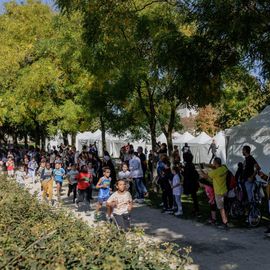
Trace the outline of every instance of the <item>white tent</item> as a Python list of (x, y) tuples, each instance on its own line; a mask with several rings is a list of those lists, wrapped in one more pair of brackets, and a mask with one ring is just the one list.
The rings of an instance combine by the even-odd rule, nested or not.
[(259, 164), (264, 172), (267, 173), (270, 171), (270, 162), (269, 158), (270, 154), (270, 106), (267, 106), (261, 113), (243, 124), (226, 131), (227, 151), (227, 164), (230, 169), (235, 172), (236, 171), (238, 162), (242, 162), (244, 159), (242, 153), (242, 149), (244, 145), (249, 145), (251, 148), (252, 154)]
[(212, 138), (204, 132), (201, 133), (196, 137), (189, 141), (189, 144), (211, 144)]
[(215, 135), (213, 139), (214, 139), (218, 148), (217, 153), (217, 157), (220, 157), (222, 161), (223, 164), (226, 163), (226, 150), (225, 135), (223, 131), (221, 131)]
[(188, 143), (190, 141), (195, 138), (195, 137), (188, 132), (183, 133), (185, 134), (179, 134), (179, 136), (175, 136), (175, 139), (173, 140), (173, 144), (179, 145), (183, 145), (184, 143)]
[(188, 142), (189, 146), (194, 158), (193, 157), (193, 162), (196, 163), (207, 163), (210, 161), (211, 157), (208, 153), (209, 147), (213, 139), (204, 132), (203, 132)]
[(164, 133), (163, 133), (157, 138), (157, 142), (166, 143), (167, 143), (167, 141), (166, 137)]
[[(127, 144), (128, 142), (133, 145), (135, 150), (136, 150), (138, 146), (143, 146), (141, 147), (145, 148), (145, 143), (143, 140), (137, 141), (130, 140), (128, 132), (126, 135), (125, 135), (121, 137), (115, 136), (107, 132), (106, 132), (105, 136), (106, 140), (106, 148), (109, 153), (112, 157), (119, 157), (120, 155), (120, 151), (121, 147)], [(76, 148), (80, 151), (81, 151), (83, 146), (85, 145), (89, 146), (89, 144), (94, 144), (92, 143), (96, 142), (98, 150), (99, 153), (102, 154), (102, 134), (101, 130), (98, 130), (93, 133), (92, 132), (88, 132), (78, 133), (76, 137)]]

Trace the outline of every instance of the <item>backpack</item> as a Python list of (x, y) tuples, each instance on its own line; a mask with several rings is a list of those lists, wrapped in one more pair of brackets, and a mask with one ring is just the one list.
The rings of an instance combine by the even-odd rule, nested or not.
[(227, 189), (228, 191), (233, 189), (236, 188), (237, 184), (235, 177), (231, 171), (229, 169), (227, 172), (226, 179), (226, 183)]

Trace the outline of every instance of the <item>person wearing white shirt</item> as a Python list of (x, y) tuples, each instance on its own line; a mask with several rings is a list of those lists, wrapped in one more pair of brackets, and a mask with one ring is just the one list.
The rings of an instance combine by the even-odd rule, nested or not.
[(179, 216), (183, 215), (182, 205), (181, 198), (182, 193), (183, 189), (181, 181), (181, 177), (179, 169), (180, 168), (175, 166), (172, 171), (174, 176), (173, 178), (172, 185), (173, 194), (175, 202), (177, 206), (177, 211), (175, 214), (175, 216)]

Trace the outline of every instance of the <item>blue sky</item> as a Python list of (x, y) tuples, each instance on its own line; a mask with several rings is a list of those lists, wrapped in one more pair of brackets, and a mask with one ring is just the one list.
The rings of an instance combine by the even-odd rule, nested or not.
[[(1, 14), (4, 10), (4, 3), (9, 2), (11, 1), (9, 0), (0, 0), (0, 12)], [(54, 5), (54, 0), (41, 0), (41, 2), (48, 4), (52, 6)], [(17, 2), (24, 2), (23, 0), (21, 1), (17, 0)]]

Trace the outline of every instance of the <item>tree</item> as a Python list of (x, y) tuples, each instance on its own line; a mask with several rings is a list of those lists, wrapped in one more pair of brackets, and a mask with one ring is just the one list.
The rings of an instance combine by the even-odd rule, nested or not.
[(259, 113), (269, 103), (270, 99), (270, 92), (269, 85), (262, 86), (255, 77), (251, 75), (242, 68), (236, 68), (230, 71), (234, 74), (233, 80), (231, 74), (227, 74), (224, 78), (224, 85), (223, 94), (220, 102), (215, 106), (219, 107), (220, 112), (218, 121), (220, 126), (223, 128), (229, 128), (237, 125), (248, 120), (252, 117)]
[(256, 62), (260, 64), (262, 73), (268, 78), (270, 73), (270, 40), (269, 27), (270, 19), (269, 0), (242, 0), (238, 1), (230, 0), (226, 0), (222, 1), (218, 0), (198, 0), (193, 2), (190, 8), (194, 16), (197, 25), (201, 33), (214, 43), (220, 43), (220, 51), (224, 49), (221, 47), (225, 44), (230, 47), (232, 51), (238, 51), (239, 55), (239, 61), (244, 62), (246, 66), (253, 66)]
[[(100, 77), (104, 74), (112, 75), (109, 79), (112, 83), (124, 87), (118, 81), (124, 82), (123, 78), (129, 81), (127, 101), (137, 102), (143, 115), (143, 120), (147, 122), (151, 137), (153, 150), (156, 146), (156, 136), (157, 122), (160, 121), (168, 140), (170, 151), (172, 147), (172, 132), (175, 127), (175, 118), (177, 107), (182, 103), (203, 105), (220, 96), (221, 75), (229, 61), (234, 62), (235, 54), (226, 52), (217, 56), (213, 55), (213, 46), (205, 39), (197, 35), (196, 28), (188, 25), (184, 22), (185, 10), (177, 1), (155, 1), (147, 3), (143, 1), (76, 1), (58, 0), (60, 7), (65, 11), (79, 10), (83, 13), (84, 21), (84, 37), (89, 47), (89, 53), (87, 53), (89, 69)], [(161, 104), (170, 110), (169, 115), (166, 109), (161, 108)], [(119, 109), (118, 113), (127, 111)]]
[(204, 107), (199, 109), (198, 114), (195, 119), (196, 126), (196, 130), (199, 132), (205, 132), (211, 136), (214, 136), (217, 132), (219, 128), (217, 123), (218, 119), (218, 111), (212, 105), (208, 105)]
[(3, 106), (2, 119), (6, 125), (11, 125), (15, 133), (34, 134), (36, 145), (40, 145), (40, 139), (44, 147), (45, 135), (56, 133), (60, 128), (64, 134), (70, 131), (73, 135), (79, 128), (82, 116), (81, 115), (80, 97), (83, 89), (91, 86), (91, 77), (80, 64), (81, 49), (83, 45), (80, 32), (77, 28), (81, 22), (81, 18), (77, 13), (70, 17), (60, 16), (52, 11), (48, 6), (34, 1), (30, 1), (22, 5), (11, 2), (6, 5), (6, 12), (0, 16), (1, 39), (0, 52), (0, 83), (1, 91), (0, 98)]

